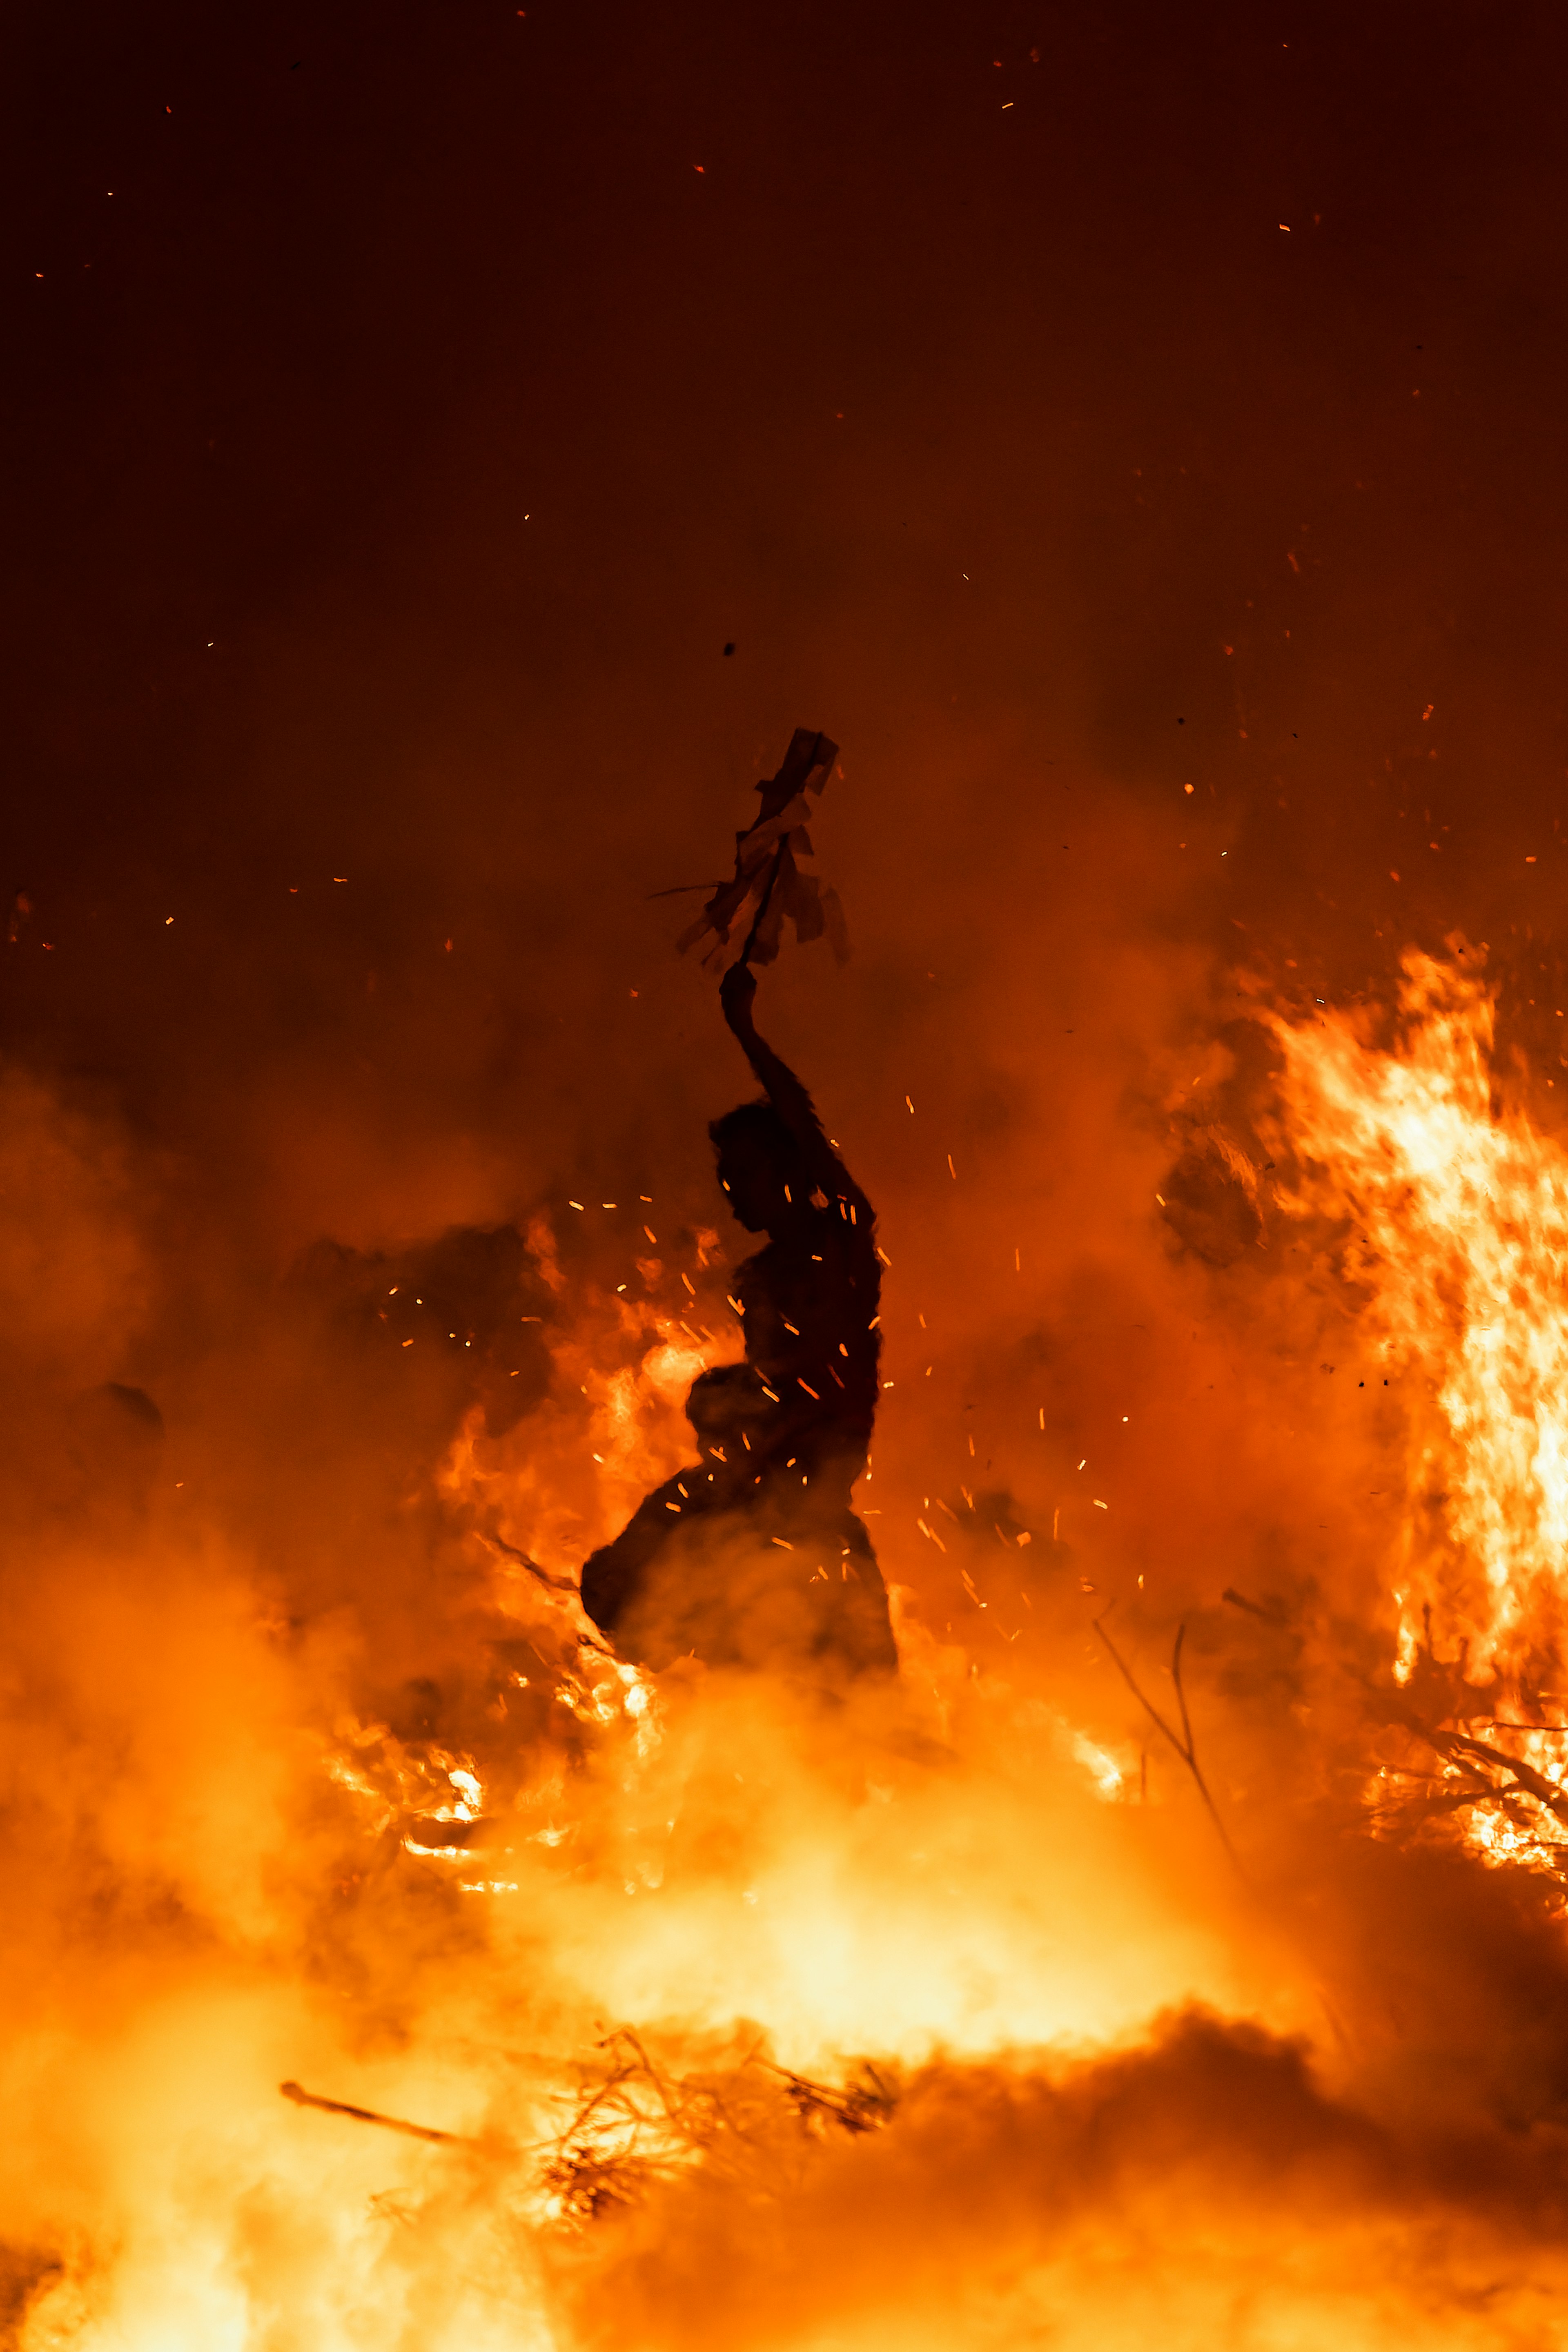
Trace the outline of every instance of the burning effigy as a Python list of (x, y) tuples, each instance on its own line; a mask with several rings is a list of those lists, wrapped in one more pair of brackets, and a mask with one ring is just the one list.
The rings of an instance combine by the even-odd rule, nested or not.
[(822, 930), (820, 886), (794, 862), (810, 850), (805, 790), (821, 788), (838, 749), (819, 733), (799, 730), (779, 775), (762, 786), (763, 814), (738, 839), (736, 884), (718, 891), (701, 921), (723, 938), (755, 890), (758, 911), (720, 991), (727, 1020), (765, 1094), (711, 1123), (718, 1183), (742, 1228), (768, 1235), (767, 1245), (741, 1265), (727, 1301), (742, 1322), (744, 1360), (704, 1371), (688, 1391), (685, 1409), (700, 1444), (700, 1465), (647, 1496), (628, 1525), (584, 1565), (580, 1587), (587, 1613), (631, 1655), (658, 1665), (685, 1654), (709, 1663), (799, 1664), (855, 1675), (894, 1669), (896, 1657), (880, 1572), (863, 1520), (852, 1510), (852, 1490), (867, 1467), (878, 1390), (881, 1270), (872, 1205), (827, 1139), (808, 1091), (756, 1030), (751, 955), (772, 956), (783, 912), (793, 905), (800, 937)]

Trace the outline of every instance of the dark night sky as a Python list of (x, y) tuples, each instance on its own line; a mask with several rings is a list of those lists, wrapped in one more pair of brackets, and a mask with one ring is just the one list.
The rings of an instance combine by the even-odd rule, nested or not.
[[(929, 963), (960, 985), (947, 1033), (990, 1036), (1021, 982), (1048, 1001), (1082, 913), (1205, 956), (1248, 943), (1329, 987), (1377, 982), (1405, 938), (1553, 924), (1563, 759), (1562, 24), (1556, 10), (1468, 7), (515, 7), (347, 4), (334, 9), (30, 7), (9, 18), (5, 887), (34, 905), (6, 962), (3, 1039), (183, 1153), (220, 1193), (253, 1168), (289, 1246), (324, 1226), (393, 1227), (507, 1208), (498, 1177), (365, 1198), (366, 1159), (497, 1150), (523, 1192), (581, 1153), (734, 1086), (647, 890), (704, 876), (797, 721), (837, 734), (849, 776), (822, 842), (861, 942), (843, 1034), (926, 1070), (899, 1005)], [(344, 1174), (296, 1189), (257, 1132), (321, 1120), (331, 1099)], [(1002, 933), (1035, 950), (1003, 982), (992, 950)]]

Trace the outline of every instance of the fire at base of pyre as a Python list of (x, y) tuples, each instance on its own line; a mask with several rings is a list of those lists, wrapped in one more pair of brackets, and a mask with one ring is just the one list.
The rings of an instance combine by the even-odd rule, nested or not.
[(1568, 1879), (1568, 1721), (1563, 1567), (1568, 1519), (1568, 1157), (1518, 1103), (1501, 1099), (1492, 1055), (1496, 1006), (1480, 951), (1455, 938), (1445, 957), (1406, 956), (1395, 1034), (1380, 1048), (1371, 1016), (1275, 1024), (1291, 1118), (1272, 1129), (1298, 1171), (1280, 1207), (1334, 1267), (1383, 1362), (1380, 1379), (1403, 1390), (1401, 1511), (1388, 1578), (1396, 1640), (1392, 1683), (1380, 1708), (1388, 1727), (1370, 1801), (1388, 1834), (1458, 1835), (1477, 1853)]
[[(563, 1246), (570, 1211), (486, 1245), (504, 1265), (506, 1345), (461, 1303), (453, 1254), (315, 1265), (329, 1323), (398, 1351), (430, 1312), (465, 1354), (466, 1407), (383, 1526), (361, 1526), (361, 1582), (311, 1590), (235, 1547), (236, 1506), (190, 1512), (132, 1392), (81, 1390), (87, 1339), (150, 1279), (99, 1133), (13, 1080), (5, 1176), (29, 1244), (6, 1269), (27, 1376), (11, 1393), (33, 1504), (15, 1508), (7, 1573), (7, 2127), (0, 2183), (0, 2342), (53, 2347), (1222, 2347), (1560, 2345), (1568, 2147), (1562, 1585), (1568, 1153), (1497, 1085), (1490, 990), (1473, 950), (1410, 960), (1396, 1012), (1260, 1013), (1260, 1049), (1204, 1128), (1188, 1117), (1148, 1218), (1147, 1297), (1183, 1323), (1198, 1296), (1257, 1353), (1294, 1424), (1326, 1397), (1310, 1477), (1354, 1492), (1316, 1572), (1261, 1567), (1256, 1547), (1156, 1601), (1132, 1558), (1057, 1540), (1053, 1494), (876, 1462), (903, 1669), (896, 1685), (820, 1690), (798, 1675), (645, 1672), (619, 1659), (580, 1615), (570, 1574), (650, 1484), (689, 1460), (678, 1402), (698, 1370), (734, 1358), (717, 1236), (688, 1235), (678, 1299), (645, 1273), (637, 1303)], [(299, 1378), (297, 1330), (273, 1339), (283, 1381)]]

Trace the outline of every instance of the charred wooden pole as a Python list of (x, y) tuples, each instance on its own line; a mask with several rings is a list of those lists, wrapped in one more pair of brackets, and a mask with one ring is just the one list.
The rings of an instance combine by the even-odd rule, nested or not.
[(374, 2126), (432, 2143), (472, 2147), (478, 2144), (463, 2136), (362, 2108), (351, 2104), (308, 2093), (297, 2081), (287, 2080), (278, 2085), (281, 2095), (294, 2104)]

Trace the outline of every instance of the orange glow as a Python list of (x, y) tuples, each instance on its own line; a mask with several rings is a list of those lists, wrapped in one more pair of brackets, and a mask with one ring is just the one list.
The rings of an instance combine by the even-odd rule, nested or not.
[[(15, 1589), (10, 1664), (27, 1702), (0, 1736), (26, 1853), (6, 1981), (13, 2017), (0, 2179), (22, 2352), (251, 2352), (295, 2339), (329, 2352), (590, 2352), (607, 2328), (652, 2352), (877, 2352), (955, 2343), (1226, 2346), (1239, 2284), (1279, 2339), (1391, 2352), (1417, 2315), (1441, 2352), (1477, 2352), (1500, 2323), (1526, 2331), (1557, 2256), (1435, 2177), (1388, 2097), (1376, 2036), (1303, 1914), (1333, 1895), (1295, 1806), (1227, 1709), (1227, 1654), (1204, 1636), (1180, 1707), (1252, 1883), (1242, 1884), (1182, 1767), (1089, 1643), (1113, 1589), (1141, 1687), (1165, 1706), (1168, 1623), (1143, 1611), (1136, 1486), (1082, 1499), (1099, 1583), (1035, 1521), (1028, 1596), (986, 1580), (999, 1529), (917, 1452), (879, 1440), (877, 1493), (923, 1476), (909, 1510), (876, 1517), (904, 1670), (899, 1689), (822, 1696), (781, 1675), (643, 1674), (596, 1641), (570, 1589), (573, 1569), (657, 1479), (700, 1460), (683, 1400), (695, 1372), (739, 1352), (722, 1248), (660, 1206), (664, 1260), (632, 1269), (568, 1258), (577, 1211), (535, 1212), (520, 1244), (542, 1368), (516, 1422), (496, 1429), (471, 1405), (432, 1457), (433, 1528), (406, 1652), (383, 1671), (359, 1623), (322, 1612), (305, 1633), (188, 1496), (38, 1544), (52, 1570)], [(1405, 1647), (1399, 1703), (1450, 1727), (1530, 1696), (1554, 1636), (1559, 1326), (1534, 1270), (1568, 1194), (1556, 1146), (1490, 1097), (1490, 997), (1456, 963), (1413, 961), (1396, 1044), (1350, 1019), (1277, 1023), (1296, 1173), (1281, 1202), (1323, 1281), (1341, 1273), (1420, 1473), (1385, 1577), (1385, 1654)], [(18, 1096), (13, 1186), (56, 1286), (27, 1344), (87, 1344), (144, 1276), (96, 1137)], [(1556, 1821), (1456, 1746), (1428, 1778), (1478, 1788), (1450, 1818), (1485, 1861), (1537, 1860)], [(1245, 1151), (1221, 1138), (1217, 1163), (1260, 1219), (1276, 1202)], [(1555, 1734), (1488, 1732), (1555, 1789)], [(1432, 1677), (1466, 1633), (1469, 1679), (1431, 1708)], [(1112, 1425), (1134, 1444), (1148, 1415), (1116, 1374)], [(1019, 1412), (1033, 1447), (1061, 1435), (1030, 1386)], [(1360, 1750), (1307, 1744), (1308, 1770), (1364, 1767)], [(966, 1594), (972, 1616), (955, 1639), (930, 1579)], [(988, 1444), (956, 1429), (950, 1451), (978, 1484)], [(1380, 1808), (1411, 1757), (1395, 1743), (1373, 1781)], [(371, 1314), (399, 1380), (409, 1360)]]

